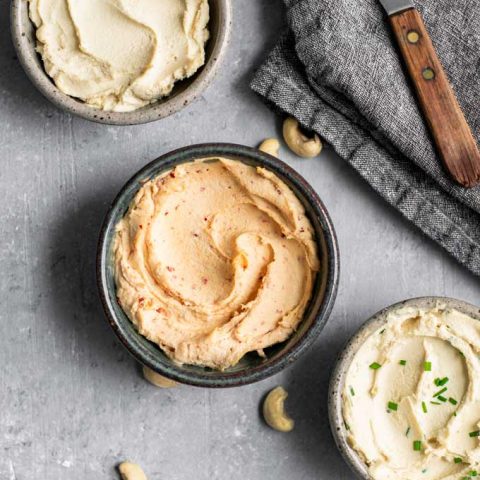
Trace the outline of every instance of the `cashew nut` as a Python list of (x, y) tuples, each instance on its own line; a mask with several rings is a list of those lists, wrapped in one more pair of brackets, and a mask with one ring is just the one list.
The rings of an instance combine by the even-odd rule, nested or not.
[(258, 148), (261, 151), (276, 157), (278, 158), (279, 154), (280, 143), (279, 142), (276, 138), (268, 138), (262, 142)]
[(143, 374), (145, 379), (155, 386), (162, 388), (172, 388), (178, 386), (178, 383), (155, 372), (149, 368), (143, 365)]
[(290, 432), (294, 427), (294, 421), (285, 413), (284, 404), (288, 394), (281, 385), (270, 391), (265, 400), (263, 406), (263, 415), (266, 422), (271, 428), (281, 432)]
[(119, 472), (122, 480), (148, 480), (144, 472), (140, 466), (136, 464), (128, 462), (122, 462), (118, 467)]
[(295, 119), (290, 117), (284, 121), (283, 128), (283, 134), (285, 142), (288, 146), (296, 155), (307, 158), (311, 158), (319, 155), (323, 147), (322, 143), (318, 135), (314, 133), (312, 138), (310, 138), (305, 135), (300, 128), (299, 122)]

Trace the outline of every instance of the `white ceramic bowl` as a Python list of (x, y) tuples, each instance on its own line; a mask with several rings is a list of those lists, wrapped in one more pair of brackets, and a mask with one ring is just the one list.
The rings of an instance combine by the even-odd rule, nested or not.
[(433, 308), (440, 303), (466, 314), (480, 321), (480, 308), (460, 300), (443, 297), (421, 297), (400, 302), (383, 309), (368, 320), (348, 342), (339, 356), (330, 381), (328, 405), (329, 409), (329, 420), (333, 436), (339, 450), (345, 460), (358, 477), (365, 480), (372, 480), (366, 465), (357, 453), (347, 442), (348, 433), (346, 429), (342, 411), (343, 403), (342, 394), (344, 390), (345, 380), (348, 370), (355, 355), (367, 339), (385, 323), (388, 315), (392, 312), (404, 307)]
[(206, 46), (206, 58), (205, 65), (190, 78), (177, 83), (170, 95), (147, 106), (131, 112), (106, 112), (87, 105), (83, 102), (60, 91), (45, 71), (42, 60), (36, 51), (35, 28), (29, 17), (28, 10), (28, 2), (24, 0), (11, 0), (11, 30), (13, 42), (20, 62), (31, 81), (45, 97), (58, 107), (68, 112), (95, 122), (116, 125), (127, 125), (147, 123), (166, 117), (180, 110), (196, 99), (211, 82), (219, 66), (228, 44), (231, 28), (231, 0), (209, 0), (210, 10), (210, 19), (209, 24), (210, 38)]

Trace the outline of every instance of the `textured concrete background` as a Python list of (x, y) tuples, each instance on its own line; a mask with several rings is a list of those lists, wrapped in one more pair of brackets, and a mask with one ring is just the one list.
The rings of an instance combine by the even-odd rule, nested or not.
[[(97, 235), (106, 208), (124, 182), (140, 167), (163, 152), (195, 142), (226, 141), (254, 145), (267, 136), (279, 134), (279, 120), (247, 89), (250, 76), (278, 35), (282, 24), (281, 0), (234, 0), (234, 37), (225, 63), (213, 86), (195, 104), (169, 119), (138, 127), (112, 127), (97, 125), (63, 114), (44, 100), (28, 81), (17, 61), (9, 37), (7, 0), (0, 0), (0, 445), (0, 480), (105, 480), (117, 478), (113, 466), (127, 457), (141, 463), (152, 480), (329, 479), (343, 480), (353, 477), (334, 447), (327, 423), (326, 396), (328, 379), (335, 356), (345, 341), (365, 319), (384, 306), (409, 297), (431, 294), (452, 296), (479, 303), (480, 283), (393, 211), (345, 164), (328, 150), (317, 160), (296, 160), (284, 150), (281, 155), (314, 185), (330, 211), (337, 230), (342, 256), (342, 275), (338, 299), (329, 324), (311, 351), (288, 371), (262, 383), (238, 389), (214, 391), (183, 387), (172, 391), (159, 391), (142, 380), (137, 365), (117, 342), (104, 319), (96, 293), (94, 263)], [(294, 433), (277, 434), (264, 426), (259, 415), (259, 402), (267, 389), (281, 382), (291, 391), (288, 406), (297, 423)]]

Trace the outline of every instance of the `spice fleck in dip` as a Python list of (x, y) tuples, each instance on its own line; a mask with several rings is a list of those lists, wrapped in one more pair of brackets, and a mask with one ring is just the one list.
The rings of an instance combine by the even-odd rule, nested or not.
[(480, 356), (480, 322), (458, 311), (440, 306), (434, 309), (403, 308), (390, 314), (385, 325), (369, 337), (356, 354), (347, 373), (343, 399), (343, 411), (349, 442), (367, 464), (372, 478), (379, 480), (459, 480), (470, 479), (480, 474)]
[(290, 337), (300, 322), (311, 295), (315, 275), (319, 265), (312, 227), (298, 198), (278, 177), (268, 170), (248, 166), (240, 162), (220, 158), (203, 160), (181, 165), (144, 184), (137, 194), (126, 215), (118, 224), (114, 251), (118, 301), (140, 333), (156, 344), (175, 362), (225, 369), (234, 365), (248, 352), (255, 351), (264, 356), (263, 349)]

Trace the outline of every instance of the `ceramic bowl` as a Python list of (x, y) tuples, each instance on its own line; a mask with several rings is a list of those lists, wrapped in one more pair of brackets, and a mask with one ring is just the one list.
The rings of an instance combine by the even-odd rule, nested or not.
[[(131, 178), (118, 195), (107, 214), (101, 231), (97, 256), (97, 278), (100, 295), (108, 321), (121, 341), (136, 359), (162, 375), (182, 383), (206, 387), (232, 387), (255, 382), (277, 373), (293, 362), (309, 347), (322, 331), (332, 309), (337, 292), (339, 272), (339, 255), (335, 231), (325, 207), (312, 187), (297, 173), (282, 161), (249, 147), (230, 144), (203, 144), (180, 149), (167, 154), (150, 163)], [(262, 359), (256, 354), (247, 354), (237, 366), (222, 372), (202, 367), (175, 364), (156, 346), (138, 333), (117, 302), (112, 247), (116, 225), (126, 212), (137, 191), (145, 181), (180, 164), (201, 158), (220, 156), (256, 166), (262, 166), (273, 172), (293, 190), (304, 206), (314, 228), (322, 267), (315, 283), (312, 297), (299, 328), (289, 340), (265, 350), (266, 358)]]
[(346, 375), (356, 353), (366, 340), (385, 323), (388, 315), (392, 312), (404, 307), (434, 308), (440, 303), (480, 320), (480, 308), (460, 300), (443, 297), (421, 297), (399, 302), (382, 310), (369, 319), (348, 342), (339, 356), (330, 381), (329, 396), (329, 419), (332, 432), (338, 448), (344, 459), (359, 478), (367, 480), (372, 480), (365, 464), (356, 452), (350, 446), (347, 441), (348, 432), (345, 427), (342, 411), (342, 393), (344, 389)]
[(216, 72), (227, 47), (231, 28), (231, 0), (209, 0), (210, 8), (210, 20), (209, 24), (210, 38), (206, 46), (206, 59), (205, 64), (196, 74), (189, 78), (177, 83), (170, 95), (152, 104), (131, 112), (106, 112), (87, 105), (82, 101), (65, 94), (59, 90), (44, 70), (43, 63), (35, 49), (36, 45), (35, 28), (29, 18), (27, 0), (11, 0), (11, 30), (13, 42), (20, 62), (31, 81), (45, 97), (58, 107), (68, 112), (92, 121), (114, 125), (129, 125), (147, 123), (166, 117), (178, 111), (196, 99), (210, 83)]

